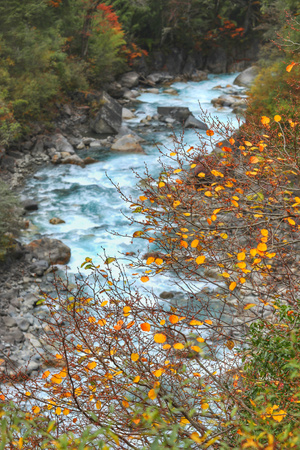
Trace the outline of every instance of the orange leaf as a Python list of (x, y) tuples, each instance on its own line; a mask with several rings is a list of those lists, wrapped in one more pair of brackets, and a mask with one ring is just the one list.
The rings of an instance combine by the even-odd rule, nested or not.
[(149, 265), (155, 261), (155, 258), (153, 257), (148, 257), (147, 261), (146, 262), (147, 265)]
[(296, 64), (297, 63), (293, 62), (287, 66), (286, 69), (287, 72), (290, 72), (292, 69)]
[(156, 264), (159, 265), (163, 264), (163, 259), (159, 258), (158, 257), (155, 261)]
[(232, 292), (235, 288), (237, 284), (235, 283), (237, 282), (232, 282), (229, 287), (229, 288)]
[(186, 241), (182, 240), (181, 239), (180, 245), (185, 248), (189, 247), (188, 246), (188, 243)]
[(262, 252), (266, 251), (267, 249), (267, 245), (264, 243), (260, 243), (259, 245), (258, 243), (257, 250), (258, 250)]
[(147, 197), (143, 196), (141, 196), (138, 198), (142, 201), (148, 200), (147, 199)]
[(192, 248), (196, 248), (198, 246), (199, 242), (200, 241), (196, 239), (192, 241), (191, 246)]
[(180, 350), (184, 349), (184, 345), (181, 343), (176, 343), (173, 345), (174, 349)]
[(196, 258), (196, 263), (199, 265), (204, 263), (206, 257), (204, 256), (206, 255), (201, 255)]
[(262, 116), (261, 119), (261, 121), (263, 125), (267, 125), (270, 121), (270, 120), (271, 119), (266, 116)]
[(93, 362), (88, 363), (87, 368), (88, 366), (89, 371), (90, 370), (94, 369), (97, 365), (97, 363), (93, 361)]
[(248, 304), (244, 307), (244, 310), (247, 310), (257, 305), (253, 303), (250, 303)]
[(239, 261), (243, 261), (244, 260), (246, 256), (244, 252), (240, 252), (242, 253), (238, 253), (237, 258)]
[(178, 316), (176, 315), (172, 315), (169, 317), (169, 320), (172, 324), (176, 324), (179, 320)]
[(259, 160), (256, 156), (252, 156), (249, 161), (251, 164), (255, 164), (259, 162)]
[(205, 320), (205, 324), (206, 323), (210, 325), (212, 325), (213, 322), (210, 320)]
[(140, 326), (143, 331), (148, 332), (149, 332), (151, 327), (149, 323), (142, 323)]
[(139, 354), (135, 353), (132, 353), (131, 356), (131, 360), (134, 362), (138, 360), (139, 358)]
[(206, 130), (206, 134), (209, 136), (213, 136), (214, 135), (214, 131), (212, 130)]
[(274, 118), (275, 123), (276, 122), (280, 122), (281, 120), (281, 116), (279, 115), (275, 115)]
[(154, 337), (154, 341), (157, 343), (164, 343), (166, 340), (166, 336), (164, 334), (158, 333), (159, 334), (155, 334)]
[(120, 319), (114, 327), (115, 331), (116, 329), (117, 331), (121, 329), (124, 322), (121, 320)]
[(157, 394), (154, 389), (151, 389), (148, 393), (148, 397), (152, 400), (154, 400), (157, 396)]
[(138, 383), (140, 380), (140, 376), (136, 376), (133, 380), (134, 383)]
[(202, 322), (198, 320), (194, 320), (196, 319), (190, 321), (190, 325), (194, 326), (199, 325), (199, 326), (204, 324), (202, 323), (204, 322)]
[(149, 281), (149, 277), (147, 276), (142, 276), (141, 279), (142, 282), (144, 283)]

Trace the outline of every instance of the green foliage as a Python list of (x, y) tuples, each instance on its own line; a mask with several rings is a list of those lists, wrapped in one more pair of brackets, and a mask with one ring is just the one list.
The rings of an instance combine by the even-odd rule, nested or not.
[(9, 243), (9, 237), (6, 237), (6, 233), (12, 233), (16, 234), (20, 228), (20, 215), (19, 202), (14, 194), (7, 185), (0, 178), (0, 247), (6, 247)]

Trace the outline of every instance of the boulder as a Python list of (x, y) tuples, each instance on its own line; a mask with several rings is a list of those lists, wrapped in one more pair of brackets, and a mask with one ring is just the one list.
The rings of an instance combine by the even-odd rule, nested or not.
[(257, 66), (252, 66), (240, 73), (235, 79), (233, 83), (233, 84), (249, 88), (253, 83), (259, 72), (259, 70)]
[(55, 225), (65, 223), (65, 221), (59, 218), (55, 217), (53, 219), (52, 217), (49, 221), (49, 223)]
[(105, 88), (106, 90), (109, 95), (114, 98), (121, 98), (124, 94), (126, 90), (126, 88), (124, 87), (119, 83), (115, 81), (114, 81), (105, 86)]
[(133, 134), (128, 134), (121, 137), (122, 138), (116, 140), (116, 142), (112, 145), (111, 150), (118, 151), (131, 152), (135, 152), (144, 153), (144, 151), (139, 142)]
[(130, 100), (134, 100), (139, 96), (139, 92), (136, 90), (134, 90), (126, 89), (123, 95), (124, 99)]
[(191, 111), (186, 107), (166, 106), (164, 107), (159, 107), (158, 106), (157, 111), (160, 116), (167, 117), (171, 117), (177, 120), (182, 121), (186, 120), (191, 114)]
[(71, 255), (71, 249), (59, 240), (45, 237), (44, 238), (32, 241), (31, 243), (26, 246), (26, 249), (32, 258), (34, 258), (47, 261), (50, 264), (66, 264), (69, 262)]
[(85, 165), (88, 165), (93, 164), (99, 162), (99, 161), (89, 156), (85, 158), (84, 157), (84, 161), (83, 159)]
[(128, 109), (124, 107), (122, 109), (122, 119), (127, 120), (135, 118), (135, 116), (133, 112)]
[(81, 166), (83, 169), (85, 166), (84, 162), (78, 155), (74, 154), (75, 155), (70, 155), (63, 158), (62, 159), (60, 162), (62, 163), (60, 164), (71, 164)]
[(37, 201), (36, 201), (32, 199), (27, 199), (22, 202), (25, 211), (34, 211), (38, 210), (38, 205)]
[(137, 72), (133, 71), (126, 73), (121, 76), (120, 81), (121, 85), (127, 88), (132, 89), (132, 88), (137, 86), (139, 82), (139, 75)]
[(197, 119), (191, 114), (187, 119), (184, 124), (184, 128), (197, 128), (203, 130), (207, 130), (208, 128), (208, 126), (203, 122)]
[(136, 142), (145, 142), (145, 140), (140, 136), (132, 130), (126, 126), (122, 126), (120, 130), (119, 131), (118, 136), (117, 134), (116, 139), (119, 139), (126, 135), (132, 135), (135, 139)]
[(191, 74), (190, 79), (195, 82), (198, 82), (209, 79), (208, 78), (208, 76), (207, 72), (199, 70), (196, 70)]
[(122, 124), (122, 106), (108, 94), (104, 91), (102, 94), (99, 102), (100, 108), (94, 119), (93, 118), (90, 125), (92, 131), (98, 134), (117, 134)]
[(76, 153), (75, 152), (73, 147), (67, 139), (63, 135), (58, 133), (52, 137), (52, 145), (49, 147), (54, 147), (57, 151), (58, 152), (66, 152), (72, 154)]

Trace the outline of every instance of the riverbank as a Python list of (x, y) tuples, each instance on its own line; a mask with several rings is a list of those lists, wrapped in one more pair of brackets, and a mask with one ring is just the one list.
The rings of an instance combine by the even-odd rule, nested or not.
[[(44, 165), (52, 164), (57, 167), (61, 165), (79, 166), (81, 171), (86, 171), (89, 164), (98, 160), (89, 157), (82, 157), (86, 150), (103, 148), (105, 152), (124, 152), (124, 157), (133, 151), (142, 154), (141, 140), (136, 131), (142, 135), (151, 133), (155, 128), (165, 134), (167, 130), (171, 130), (175, 125), (179, 126), (183, 119), (181, 115), (184, 105), (157, 115), (147, 116), (140, 120), (138, 127), (130, 128), (130, 120), (135, 116), (136, 100), (138, 95), (156, 95), (162, 89), (168, 95), (174, 95), (170, 83), (176, 81), (165, 74), (153, 76), (149, 79), (149, 85), (145, 87), (145, 80), (139, 86), (136, 73), (129, 73), (122, 81), (128, 86), (123, 96), (117, 100), (107, 96), (105, 110), (111, 112), (108, 122), (102, 118), (108, 115), (103, 113), (103, 106), (96, 108), (94, 102), (102, 102), (101, 93), (91, 93), (83, 105), (76, 97), (71, 105), (61, 105), (61, 112), (55, 123), (55, 134), (44, 134), (42, 130), (23, 143), (21, 149), (10, 149), (1, 161), (5, 177), (11, 184), (13, 188), (19, 190), (22, 183)], [(36, 352), (35, 347), (42, 350), (37, 338), (44, 332), (36, 317), (45, 315), (44, 307), (37, 305), (41, 292), (51, 292), (53, 279), (46, 253), (57, 246), (57, 242), (53, 239), (43, 256), (29, 251), (28, 246), (20, 247), (19, 256), (9, 265), (4, 265), (3, 270), (5, 278), (2, 284), (3, 312), (2, 340), (4, 353), (10, 356), (14, 364), (22, 366), (32, 357), (33, 359), (28, 368), (27, 373), (32, 373), (38, 369), (41, 358)], [(27, 220), (40, 205), (33, 198), (27, 198)], [(234, 96), (240, 97), (241, 91), (231, 87), (231, 108), (234, 104)], [(107, 131), (107, 127), (112, 127), (114, 134), (95, 133), (95, 131)], [(193, 116), (185, 109), (184, 121), (191, 120)], [(207, 78), (207, 73), (200, 73), (198, 77)], [(195, 127), (202, 126), (196, 122)], [(28, 224), (30, 233), (32, 225)], [(150, 83), (156, 83), (154, 88)]]

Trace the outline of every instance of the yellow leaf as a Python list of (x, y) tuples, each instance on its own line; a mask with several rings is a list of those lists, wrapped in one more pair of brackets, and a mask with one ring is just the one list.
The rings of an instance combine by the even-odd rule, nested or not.
[(179, 350), (180, 350), (184, 349), (184, 345), (181, 343), (176, 343), (173, 345), (174, 349)]
[(98, 323), (100, 326), (104, 326), (106, 324), (106, 320), (104, 319), (100, 319), (98, 322)]
[(66, 408), (63, 410), (63, 415), (68, 415), (70, 412), (70, 410)]
[(132, 353), (131, 356), (131, 360), (135, 362), (136, 361), (139, 359), (139, 354), (135, 353)]
[(264, 229), (263, 230), (262, 228), (261, 233), (264, 237), (268, 237), (268, 232), (269, 234), (268, 230)]
[(267, 125), (270, 121), (270, 120), (271, 119), (266, 116), (262, 116), (261, 119), (261, 121), (263, 125)]
[(191, 439), (195, 442), (201, 444), (202, 442), (202, 440), (197, 432), (193, 432), (190, 436)]
[(158, 187), (160, 188), (165, 186), (165, 183), (161, 181), (160, 183), (159, 181)]
[(198, 246), (199, 242), (200, 241), (196, 239), (192, 241), (191, 246), (192, 248), (196, 248)]
[(225, 345), (226, 345), (226, 347), (230, 350), (232, 350), (233, 349), (235, 344), (234, 343), (232, 340), (228, 340)]
[(128, 306), (125, 306), (123, 309), (124, 314), (128, 314), (131, 310), (132, 309)]
[(53, 376), (52, 375), (51, 381), (52, 383), (59, 384), (62, 382), (62, 378), (60, 378), (57, 374)]
[(276, 122), (280, 122), (281, 120), (281, 116), (279, 115), (275, 115), (274, 118), (275, 123)]
[(159, 265), (163, 264), (163, 259), (161, 258), (156, 258), (155, 262), (158, 266)]
[(220, 172), (216, 170), (211, 170), (211, 173), (215, 176), (224, 177), (224, 175)]
[(202, 353), (203, 352), (201, 348), (197, 346), (191, 346), (191, 349), (197, 352), (197, 353), (201, 352)]
[(199, 342), (205, 342), (205, 341), (202, 337), (198, 337), (197, 340)]
[(160, 321), (160, 325), (163, 325), (161, 326), (165, 325), (166, 322), (165, 319), (163, 319)]
[(237, 264), (238, 267), (242, 269), (243, 269), (248, 265), (244, 262), (241, 262)]
[(179, 169), (174, 170), (173, 173), (176, 174), (181, 172), (183, 170), (179, 168)]
[(257, 253), (257, 249), (251, 249), (250, 252), (251, 256), (254, 257), (255, 257)]
[(142, 201), (148, 200), (147, 199), (147, 197), (145, 196), (141, 196), (138, 198)]
[(279, 410), (281, 411), (276, 411), (276, 413), (272, 415), (272, 417), (275, 421), (280, 422), (285, 418), (287, 414), (284, 410)]
[(197, 176), (203, 178), (205, 177), (205, 173), (204, 172), (200, 172)]
[(209, 404), (207, 403), (202, 403), (201, 407), (203, 410), (207, 410), (209, 408)]
[(98, 364), (94, 361), (89, 363), (88, 364), (87, 366), (89, 370), (90, 370), (94, 369), (97, 365)]
[(123, 399), (122, 403), (124, 407), (124, 408), (128, 408), (129, 406), (129, 405), (128, 401), (124, 400)]
[(164, 343), (166, 340), (166, 336), (164, 334), (158, 333), (159, 334), (155, 334), (154, 337), (154, 341), (157, 343)]
[(237, 258), (239, 261), (243, 261), (244, 260), (246, 256), (244, 252), (240, 252), (242, 253), (238, 253)]
[(222, 275), (224, 278), (229, 278), (230, 276), (230, 274), (226, 272), (223, 272)]
[(212, 197), (212, 193), (210, 191), (206, 191), (204, 195), (208, 197)]
[(295, 225), (296, 224), (294, 220), (290, 218), (287, 219), (287, 220), (290, 225)]
[(196, 164), (193, 164), (189, 167), (194, 168), (196, 167)]
[(56, 416), (57, 415), (60, 415), (61, 413), (61, 408), (59, 407), (57, 407), (55, 411)]
[(147, 265), (149, 265), (155, 261), (155, 258), (153, 257), (148, 257), (147, 261), (146, 262)]
[(176, 153), (174, 152), (172, 152), (171, 151), (170, 156), (176, 156)]
[(50, 375), (50, 371), (48, 370), (44, 372), (42, 376), (43, 379), (45, 379)]
[(162, 375), (162, 370), (160, 369), (159, 369), (155, 371), (154, 370), (153, 375), (158, 378)]
[(22, 449), (23, 447), (23, 438), (21, 437), (18, 441), (18, 445), (19, 449)]
[(237, 282), (232, 282), (229, 287), (229, 288), (232, 292), (235, 288), (237, 284), (235, 283)]
[(260, 243), (259, 245), (258, 243), (257, 250), (258, 250), (262, 252), (266, 251), (267, 249), (267, 245), (264, 243)]
[(181, 202), (177, 200), (178, 201), (174, 201), (173, 203), (173, 207), (175, 208), (180, 205)]
[(198, 265), (203, 264), (206, 258), (205, 255), (201, 255), (196, 258), (196, 262)]
[(203, 322), (193, 319), (195, 320), (191, 320), (190, 323), (190, 325), (195, 326), (199, 325), (197, 326), (203, 325)]
[(244, 141), (245, 145), (251, 147), (252, 145), (253, 144), (248, 141)]
[(62, 359), (64, 357), (62, 355), (58, 354), (57, 354), (54, 356), (58, 359)]
[(245, 304), (244, 310), (247, 310), (251, 308), (256, 306), (256, 304), (254, 303), (250, 303), (246, 305)]
[(97, 401), (96, 403), (96, 407), (99, 411), (100, 410), (102, 405), (101, 402), (102, 401)]
[(164, 350), (167, 350), (171, 348), (171, 345), (169, 344), (165, 344), (163, 347)]
[(210, 320), (205, 320), (205, 324), (206, 323), (210, 325), (211, 325), (214, 323)]
[(220, 233), (220, 237), (224, 239), (224, 240), (228, 238), (228, 235), (225, 233)]
[(246, 279), (242, 277), (240, 279), (240, 283), (243, 284), (246, 282)]
[(28, 390), (25, 394), (27, 396), (31, 396), (31, 394)]
[(133, 380), (134, 383), (138, 383), (140, 380), (140, 376), (136, 376)]
[(40, 411), (40, 407), (36, 406), (34, 406), (33, 405), (32, 410), (34, 414), (38, 414)]
[(107, 305), (108, 301), (106, 300), (107, 301), (103, 301), (100, 306), (103, 307)]
[(148, 397), (152, 400), (154, 400), (157, 396), (157, 394), (154, 389), (151, 389), (148, 393)]
[(231, 200), (232, 205), (236, 207), (239, 207), (239, 205), (237, 201), (233, 200)]

